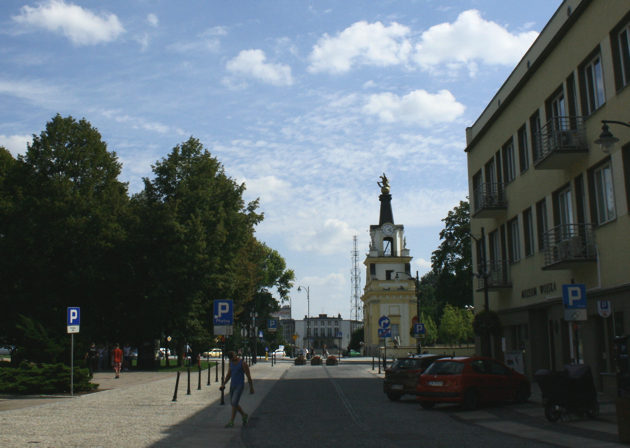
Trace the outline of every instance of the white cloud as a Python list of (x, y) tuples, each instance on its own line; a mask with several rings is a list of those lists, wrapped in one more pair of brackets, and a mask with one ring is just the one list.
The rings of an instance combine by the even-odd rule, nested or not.
[(416, 45), (414, 59), (422, 68), (430, 70), (442, 64), (452, 64), (451, 68), (466, 65), (473, 74), (476, 70), (475, 60), (481, 62), (492, 65), (506, 65), (511, 66), (517, 63), (539, 34), (534, 31), (512, 34), (505, 28), (494, 22), (485, 20), (481, 16), (480, 12), (476, 10), (469, 10), (461, 13), (455, 22), (438, 24), (430, 28), (421, 35), (421, 41)]
[(147, 21), (151, 26), (156, 27), (159, 25), (159, 20), (156, 14), (151, 13), (147, 15)]
[(418, 271), (420, 276), (431, 270), (432, 264), (431, 266), (431, 261), (423, 258), (417, 258), (413, 260), (414, 267), (413, 271)]
[(290, 244), (294, 250), (312, 252), (323, 254), (332, 254), (338, 252), (339, 248), (347, 244), (348, 241), (352, 241), (353, 236), (357, 234), (357, 230), (352, 228), (349, 224), (336, 218), (330, 218), (323, 221), (316, 216), (311, 215), (309, 221), (311, 221), (309, 228), (292, 236)]
[(344, 73), (350, 70), (353, 65), (370, 65), (382, 67), (401, 64), (406, 62), (413, 48), (407, 37), (410, 32), (409, 28), (394, 22), (387, 27), (380, 22), (370, 23), (361, 21), (355, 23), (341, 32), (335, 38), (325, 34), (313, 48), (310, 57), (309, 71), (314, 72)]
[(248, 178), (241, 181), (245, 183), (248, 196), (261, 198), (260, 199), (262, 203), (269, 204), (288, 197), (288, 191), (290, 184), (286, 181), (272, 175), (255, 178)]
[(119, 123), (128, 124), (133, 129), (141, 129), (162, 134), (170, 134), (174, 133), (181, 136), (187, 135), (186, 132), (179, 128), (174, 127), (158, 122), (150, 121), (140, 117), (136, 117), (124, 114), (119, 110), (104, 110), (100, 111), (102, 115)]
[(382, 122), (392, 123), (396, 122), (409, 123), (424, 127), (443, 122), (451, 122), (464, 113), (464, 105), (456, 101), (455, 97), (447, 90), (441, 90), (436, 94), (432, 94), (423, 90), (415, 90), (404, 96), (400, 97), (392, 93), (383, 93), (371, 95), (363, 108), (363, 112), (369, 115), (377, 115)]
[(0, 146), (4, 146), (13, 156), (17, 156), (19, 154), (25, 154), (27, 148), (27, 144), (32, 143), (32, 136), (28, 135), (12, 135), (8, 136), (0, 134)]
[(290, 66), (282, 64), (275, 64), (266, 62), (266, 57), (264, 51), (257, 49), (244, 50), (226, 64), (226, 69), (232, 73), (260, 80), (264, 82), (277, 86), (288, 86), (293, 84)]
[(70, 94), (66, 89), (62, 89), (45, 84), (39, 81), (18, 81), (4, 80), (0, 79), (0, 94), (4, 94), (26, 100), (41, 107), (58, 108), (67, 103), (70, 99)]
[(19, 15), (12, 17), (18, 23), (55, 32), (60, 32), (76, 45), (90, 45), (112, 41), (126, 31), (115, 14), (103, 14), (99, 16), (79, 6), (59, 0), (50, 0), (46, 3), (40, 4), (36, 7), (27, 6), (22, 7)]

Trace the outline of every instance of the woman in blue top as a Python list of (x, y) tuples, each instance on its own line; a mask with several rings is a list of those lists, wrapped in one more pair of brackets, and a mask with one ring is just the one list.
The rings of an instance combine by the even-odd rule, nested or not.
[(244, 376), (247, 376), (250, 389), (250, 394), (254, 393), (253, 383), (250, 374), (249, 368), (246, 362), (239, 358), (232, 350), (227, 353), (229, 361), (229, 369), (220, 389), (223, 390), (226, 384), (231, 378), (230, 395), (232, 408), (231, 419), (226, 426), (228, 428), (234, 426), (234, 421), (237, 411), (242, 415), (243, 425), (246, 425), (248, 420), (248, 416), (239, 405), (240, 398), (244, 388)]

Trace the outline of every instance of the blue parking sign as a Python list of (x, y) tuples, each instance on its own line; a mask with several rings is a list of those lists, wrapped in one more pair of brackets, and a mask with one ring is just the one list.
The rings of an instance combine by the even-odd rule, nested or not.
[(587, 306), (586, 284), (563, 284), (562, 287), (562, 291), (563, 301), (565, 309), (585, 309)]
[(67, 333), (79, 333), (80, 327), (80, 307), (67, 307)]
[(228, 299), (223, 300), (214, 300), (213, 324), (216, 326), (229, 326), (233, 325), (233, 301)]

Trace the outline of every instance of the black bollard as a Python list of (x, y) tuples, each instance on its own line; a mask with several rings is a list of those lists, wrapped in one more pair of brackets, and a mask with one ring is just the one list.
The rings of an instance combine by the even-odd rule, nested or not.
[(210, 361), (209, 355), (208, 354), (207, 361), (208, 375), (207, 382), (208, 387), (211, 383), (211, 368), (209, 363)]
[(175, 389), (172, 401), (174, 402), (177, 401), (177, 395), (178, 387), (180, 376), (180, 371), (178, 371), (177, 374)]
[(374, 356), (372, 356), (372, 370), (373, 370), (375, 369), (374, 364)]
[[(224, 371), (225, 367), (224, 357), (222, 355), (222, 372), (221, 379), (222, 385), (224, 385), (225, 377)], [(225, 404), (224, 397), (224, 387), (222, 387), (221, 390), (221, 400), (220, 404), (223, 405)]]
[(378, 374), (381, 374), (381, 360), (380, 358), (381, 356), (379, 352), (378, 366), (379, 370), (378, 369)]
[(191, 390), (190, 379), (191, 371), (190, 366), (188, 366), (187, 371), (187, 395), (191, 395)]
[(218, 379), (218, 362), (216, 362), (215, 365), (215, 382), (216, 382), (220, 381)]
[(201, 367), (199, 364), (198, 369), (198, 386), (197, 390), (201, 390)]

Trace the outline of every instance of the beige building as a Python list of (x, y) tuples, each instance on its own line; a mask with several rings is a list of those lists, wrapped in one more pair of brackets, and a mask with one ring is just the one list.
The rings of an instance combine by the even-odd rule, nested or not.
[[(520, 357), (530, 377), (539, 368), (561, 369), (564, 364), (578, 362), (591, 365), (599, 388), (614, 391), (613, 337), (630, 332), (630, 126), (624, 124), (630, 120), (630, 0), (568, 0), (563, 2), (539, 36), (478, 119), (466, 134), (473, 242), (473, 265), (478, 275), (474, 288), (475, 311), (483, 310), (485, 303), (500, 316), (502, 334), (492, 344), (492, 355), (499, 357)], [(586, 311), (564, 310), (563, 285), (586, 285)], [(602, 132), (602, 120), (620, 121), (607, 125), (618, 141), (614, 147), (606, 149), (595, 142)], [(570, 288), (572, 306), (580, 306), (579, 286)], [(597, 304), (613, 312), (607, 318), (605, 309), (599, 314)]]
[[(380, 346), (388, 346), (388, 355), (406, 354), (416, 346), (416, 339), (410, 336), (413, 320), (417, 315), (417, 301), (415, 291), (415, 280), (411, 274), (411, 257), (406, 245), (403, 225), (395, 225), (392, 210), (390, 188), (387, 179), (383, 174), (381, 186), (379, 224), (370, 226), (371, 246), (364, 262), (366, 269), (366, 282), (363, 295), (361, 299), (364, 305), (363, 312), (365, 352), (369, 355), (377, 354)], [(383, 320), (387, 322), (391, 334), (384, 338), (379, 335), (379, 329), (384, 330)], [(394, 346), (400, 347), (397, 351)]]

